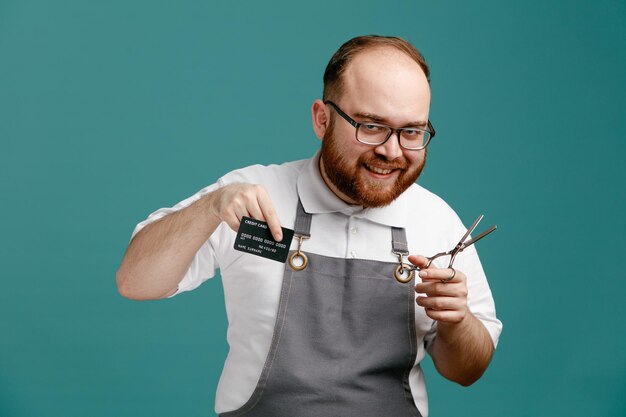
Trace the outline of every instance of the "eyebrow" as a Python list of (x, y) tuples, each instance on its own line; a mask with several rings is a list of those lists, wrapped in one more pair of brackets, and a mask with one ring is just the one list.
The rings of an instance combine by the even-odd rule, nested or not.
[[(389, 124), (386, 118), (374, 114), (363, 112), (359, 112), (354, 114), (355, 117), (362, 119), (368, 119), (377, 123), (386, 124), (384, 125), (389, 125)], [(428, 123), (427, 121), (414, 121), (404, 125), (403, 128), (410, 127), (426, 127)]]

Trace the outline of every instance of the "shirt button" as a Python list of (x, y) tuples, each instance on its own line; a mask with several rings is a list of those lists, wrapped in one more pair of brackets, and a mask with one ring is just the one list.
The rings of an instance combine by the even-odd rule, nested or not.
[(350, 254), (352, 258), (356, 258), (356, 253), (355, 251), (351, 251)]
[(354, 234), (356, 234), (358, 230), (357, 229), (356, 227), (352, 227), (351, 229), (351, 233)]

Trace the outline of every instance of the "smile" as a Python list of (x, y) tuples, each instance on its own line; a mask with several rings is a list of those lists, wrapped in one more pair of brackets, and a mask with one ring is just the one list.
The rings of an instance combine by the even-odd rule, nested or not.
[(368, 165), (365, 165), (367, 169), (373, 172), (378, 174), (385, 175), (389, 174), (395, 170), (393, 169), (385, 169)]

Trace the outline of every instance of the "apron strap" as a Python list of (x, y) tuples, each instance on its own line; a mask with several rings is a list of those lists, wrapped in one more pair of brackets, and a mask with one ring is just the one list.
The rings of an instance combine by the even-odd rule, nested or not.
[(310, 229), (311, 225), (312, 215), (308, 213), (306, 213), (299, 198), (295, 223), (294, 228), (295, 234), (306, 238), (310, 238)]
[(407, 255), (409, 254), (407, 241), (405, 229), (403, 228), (392, 227), (392, 252), (401, 255)]

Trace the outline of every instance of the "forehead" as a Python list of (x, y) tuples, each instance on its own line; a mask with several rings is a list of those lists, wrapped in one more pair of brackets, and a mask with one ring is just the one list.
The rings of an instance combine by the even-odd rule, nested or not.
[(343, 93), (340, 101), (352, 111), (357, 111), (373, 113), (390, 119), (398, 119), (406, 118), (413, 120), (417, 117), (427, 120), (430, 103), (430, 87), (427, 79), (419, 64), (406, 54), (393, 48), (387, 47), (364, 51), (355, 56), (346, 69), (343, 75)]

